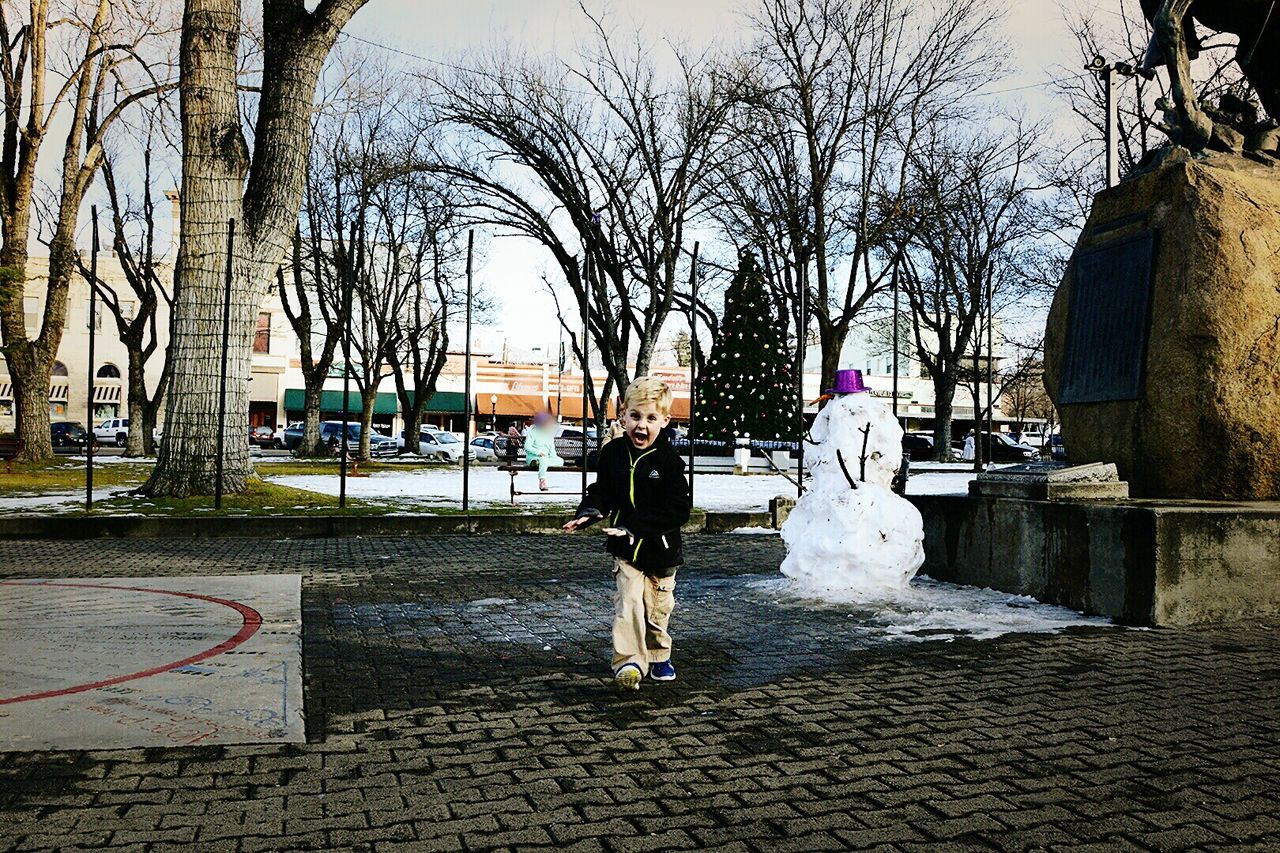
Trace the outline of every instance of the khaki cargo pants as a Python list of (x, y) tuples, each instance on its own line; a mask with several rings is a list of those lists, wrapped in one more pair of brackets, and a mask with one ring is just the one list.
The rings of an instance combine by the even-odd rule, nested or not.
[(675, 576), (660, 578), (648, 576), (627, 561), (615, 558), (613, 573), (615, 578), (613, 638), (614, 648), (612, 667), (615, 672), (622, 664), (635, 663), (647, 675), (649, 663), (669, 660), (672, 652), (672, 640), (667, 628), (674, 605)]

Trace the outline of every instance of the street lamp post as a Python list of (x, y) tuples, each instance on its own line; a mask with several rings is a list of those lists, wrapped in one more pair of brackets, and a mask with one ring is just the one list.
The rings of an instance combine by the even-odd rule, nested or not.
[(1116, 93), (1116, 74), (1132, 77), (1137, 73), (1130, 64), (1122, 62), (1107, 63), (1101, 55), (1095, 55), (1089, 64), (1085, 66), (1085, 70), (1097, 74), (1103, 83), (1105, 102), (1106, 188), (1117, 186), (1119, 180), (1118, 147), (1118, 107)]
[(490, 398), (491, 406), (491, 427), (495, 432), (497, 431), (496, 422), (496, 405), (498, 398), (496, 394), (491, 394)]

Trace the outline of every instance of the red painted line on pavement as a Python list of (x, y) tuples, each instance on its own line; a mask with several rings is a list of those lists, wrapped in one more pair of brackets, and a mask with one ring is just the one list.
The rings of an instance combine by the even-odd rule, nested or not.
[(167, 595), (215, 603), (235, 610), (242, 616), (242, 625), (235, 635), (209, 649), (179, 661), (137, 672), (91, 683), (53, 690), (0, 699), (0, 705), (73, 694), (109, 686), (166, 672), (199, 662), (231, 650), (245, 642), (258, 631), (262, 623), (262, 616), (254, 609), (239, 602), (197, 594), (167, 590), (91, 584), (42, 582), (0, 581), (0, 585), (36, 587), (47, 586), (141, 592)]

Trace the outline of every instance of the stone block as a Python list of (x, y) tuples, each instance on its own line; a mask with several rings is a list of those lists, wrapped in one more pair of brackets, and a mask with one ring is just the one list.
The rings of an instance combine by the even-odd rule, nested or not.
[(1030, 500), (988, 496), (925, 495), (909, 497), (924, 519), (926, 562), (921, 572), (937, 580), (994, 588), (1137, 625), (1187, 625), (1280, 615), (1280, 502), (1136, 501), (1123, 499), (1115, 502)]
[(1055, 462), (1037, 462), (984, 472), (972, 481), (969, 488), (971, 494), (995, 497), (1020, 498), (1030, 500), (1111, 500), (1129, 497), (1128, 483), (1118, 480), (1116, 465), (1108, 463), (1095, 463), (1071, 466)]
[(785, 496), (780, 495), (769, 500), (769, 507), (771, 526), (775, 529), (780, 529), (789, 516), (797, 501), (795, 497)]

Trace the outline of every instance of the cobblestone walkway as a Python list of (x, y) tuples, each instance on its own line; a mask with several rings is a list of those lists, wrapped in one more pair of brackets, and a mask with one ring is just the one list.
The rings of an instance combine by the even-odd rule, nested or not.
[(583, 850), (1076, 849), (1278, 849), (1280, 837), (1280, 624), (1255, 624), (1199, 630), (1074, 629), (1062, 635), (1010, 635), (995, 640), (887, 644), (860, 639), (846, 610), (781, 607), (751, 592), (752, 575), (773, 575), (782, 554), (776, 538), (690, 536), (690, 567), (681, 575), (673, 624), (681, 679), (623, 697), (606, 683), (609, 569), (596, 538), (491, 536), (405, 539), (5, 542), (0, 577), (137, 576), (301, 572), (307, 744), (0, 755), (0, 849), (255, 850), (275, 849), (438, 850), (552, 847)]

